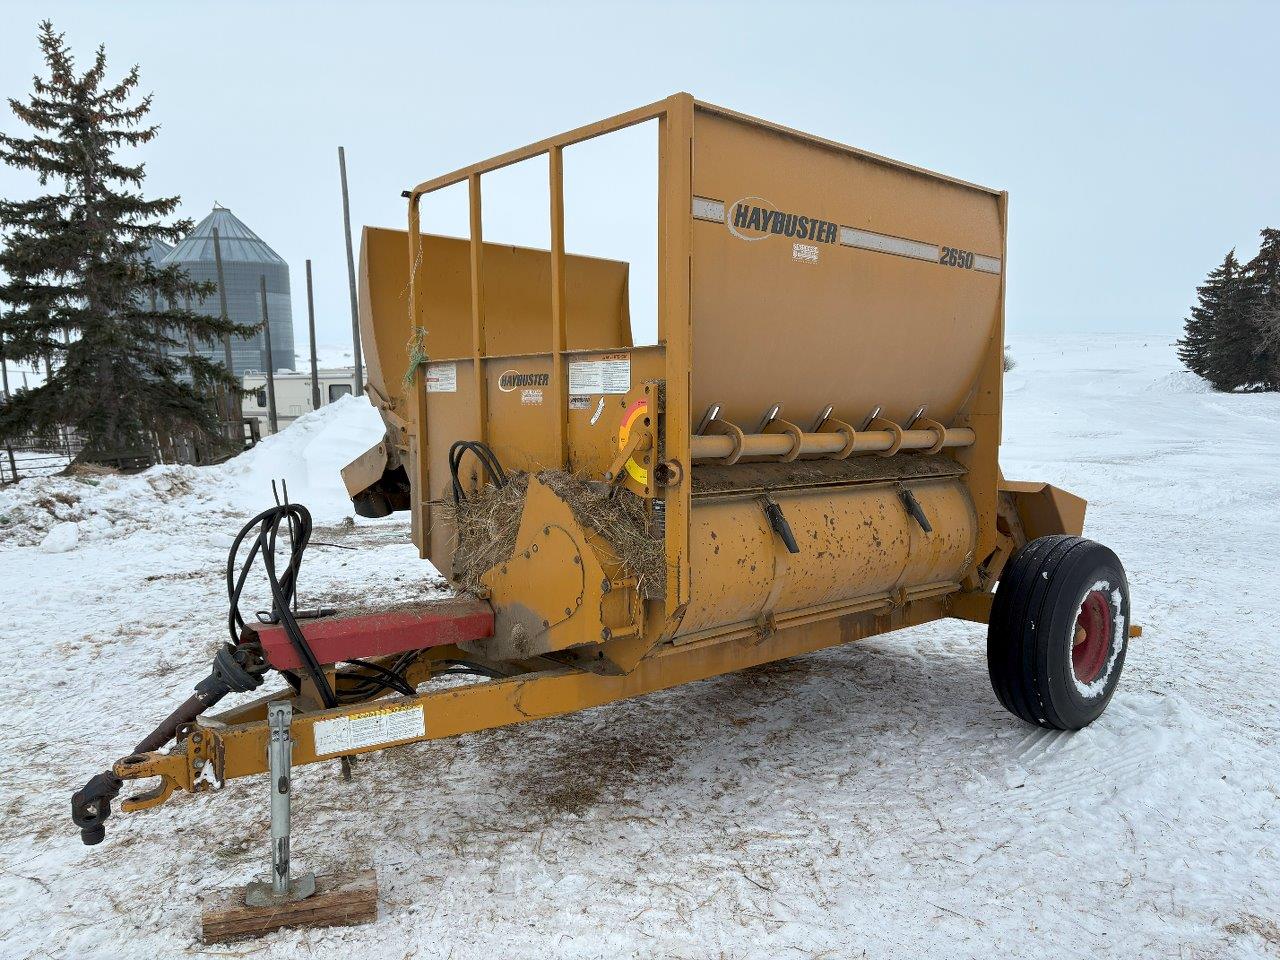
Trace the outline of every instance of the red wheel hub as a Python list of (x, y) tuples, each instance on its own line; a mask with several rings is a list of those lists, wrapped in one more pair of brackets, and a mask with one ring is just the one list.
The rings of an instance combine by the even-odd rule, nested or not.
[(1102, 672), (1107, 662), (1112, 643), (1114, 619), (1110, 598), (1104, 590), (1092, 590), (1083, 600), (1076, 622), (1071, 653), (1073, 670), (1077, 681), (1087, 684), (1096, 680)]

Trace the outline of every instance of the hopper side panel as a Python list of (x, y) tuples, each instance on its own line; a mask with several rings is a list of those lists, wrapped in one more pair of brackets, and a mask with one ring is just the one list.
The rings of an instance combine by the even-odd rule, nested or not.
[[(854, 424), (877, 405), (886, 417), (901, 420), (926, 403), (931, 417), (950, 423), (964, 405), (999, 328), (1000, 275), (963, 265), (971, 253), (980, 265), (1003, 256), (1003, 236), (996, 195), (907, 168), (889, 165), (737, 119), (700, 110), (694, 140), (694, 196), (723, 202), (726, 222), (694, 219), (692, 299), (693, 328), (692, 415), (697, 418), (711, 403), (722, 403), (723, 415), (750, 430), (771, 403), (783, 403), (783, 417), (806, 424), (826, 405)], [(962, 266), (928, 259), (930, 248), (959, 250)], [(762, 211), (747, 225), (735, 221), (739, 204)], [(909, 250), (908, 255), (867, 246)]]

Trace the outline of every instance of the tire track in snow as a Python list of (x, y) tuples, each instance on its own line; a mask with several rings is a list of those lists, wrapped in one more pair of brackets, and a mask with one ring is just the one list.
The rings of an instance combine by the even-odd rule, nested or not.
[(1038, 730), (1029, 734), (1017, 745), (1005, 770), (1006, 783), (1019, 790), (1018, 799), (1046, 811), (1060, 810), (1082, 800), (1096, 800), (1100, 791), (1108, 797), (1145, 782), (1160, 770), (1159, 757), (1168, 751), (1175, 736), (1191, 747), (1183, 710), (1165, 702), (1141, 709), (1126, 705), (1112, 704), (1107, 721), (1081, 731)]
[(1071, 736), (1067, 731), (1051, 729), (1035, 729), (1026, 736), (1015, 749), (1015, 760), (1025, 768), (1038, 762), (1047, 756), (1053, 755), (1067, 746), (1066, 740)]

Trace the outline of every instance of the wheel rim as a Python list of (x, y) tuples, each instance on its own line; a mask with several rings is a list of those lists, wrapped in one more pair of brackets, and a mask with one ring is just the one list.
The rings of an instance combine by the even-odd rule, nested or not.
[(1073, 671), (1077, 680), (1085, 684), (1095, 681), (1102, 672), (1106, 664), (1112, 641), (1113, 614), (1110, 599), (1104, 590), (1094, 590), (1086, 595), (1081, 605), (1076, 621), (1071, 654)]

